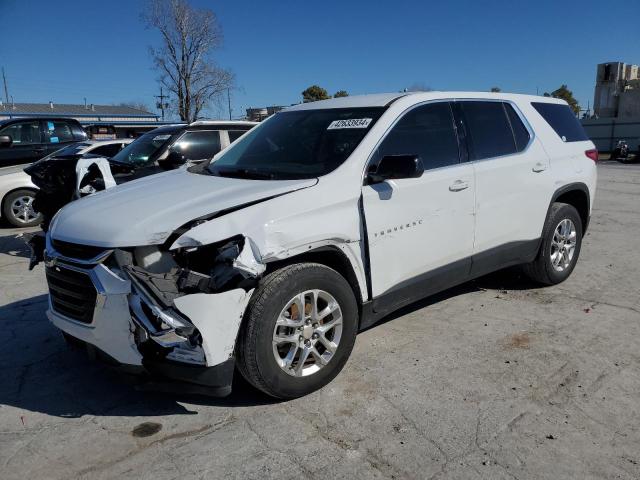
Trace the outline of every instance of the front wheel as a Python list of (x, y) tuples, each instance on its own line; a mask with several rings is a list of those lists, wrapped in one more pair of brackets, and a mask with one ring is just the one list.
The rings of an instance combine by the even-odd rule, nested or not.
[(23, 189), (12, 192), (5, 197), (3, 203), (3, 213), (8, 222), (14, 226), (19, 227), (29, 227), (38, 225), (42, 219), (42, 215), (34, 209), (33, 203), (36, 195), (32, 190)]
[(533, 280), (544, 285), (552, 285), (560, 283), (568, 278), (572, 272), (577, 262), (581, 248), (583, 228), (580, 215), (572, 205), (557, 202), (552, 204), (544, 226), (539, 253), (534, 261), (524, 266), (524, 272)]
[(343, 368), (353, 348), (358, 324), (358, 309), (352, 289), (346, 280), (334, 270), (321, 264), (302, 263), (288, 266), (266, 276), (254, 294), (248, 308), (237, 346), (238, 366), (244, 378), (255, 387), (273, 397), (287, 399), (299, 397), (315, 391), (330, 382)]

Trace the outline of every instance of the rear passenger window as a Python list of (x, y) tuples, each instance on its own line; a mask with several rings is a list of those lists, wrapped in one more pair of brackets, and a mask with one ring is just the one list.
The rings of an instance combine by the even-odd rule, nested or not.
[(560, 138), (566, 142), (570, 142), (585, 141), (589, 139), (584, 129), (571, 110), (568, 105), (537, 102), (533, 102), (532, 105), (541, 115), (553, 129)]
[(502, 102), (466, 101), (461, 103), (468, 134), (470, 154), (471, 160), (478, 160), (512, 154), (517, 151), (513, 134)]
[(378, 161), (388, 155), (416, 155), (420, 157), (426, 170), (453, 165), (459, 163), (458, 143), (450, 107), (448, 102), (439, 102), (415, 108), (402, 117), (383, 141), (378, 149), (377, 156)]
[(504, 107), (507, 113), (513, 132), (516, 144), (517, 150), (519, 152), (525, 149), (528, 144), (530, 140), (530, 136), (529, 132), (523, 123), (521, 119), (510, 104), (504, 103)]
[(68, 122), (55, 120), (53, 121), (46, 121), (45, 123), (47, 134), (47, 138), (49, 143), (62, 143), (67, 142), (75, 140)]

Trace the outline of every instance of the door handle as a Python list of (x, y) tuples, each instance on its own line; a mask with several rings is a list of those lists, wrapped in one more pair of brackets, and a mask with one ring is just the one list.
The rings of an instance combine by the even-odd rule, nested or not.
[(456, 180), (454, 183), (449, 186), (449, 190), (452, 192), (456, 192), (464, 190), (468, 188), (470, 184), (466, 181), (460, 180)]
[(543, 171), (547, 169), (546, 165), (542, 164), (541, 162), (537, 162), (532, 168), (532, 171), (538, 173)]
[(41, 153), (45, 152), (45, 148), (40, 147), (38, 148), (34, 148), (34, 151), (37, 153)]

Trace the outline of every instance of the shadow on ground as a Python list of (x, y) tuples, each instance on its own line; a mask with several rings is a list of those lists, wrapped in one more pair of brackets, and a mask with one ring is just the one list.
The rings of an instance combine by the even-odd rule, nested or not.
[(18, 230), (8, 231), (4, 228), (1, 228), (5, 225), (0, 225), (0, 253), (15, 257), (21, 257), (30, 258), (30, 250), (22, 236), (31, 231), (32, 230), (25, 229), (24, 233)]
[[(181, 405), (181, 401), (192, 404), (229, 407), (267, 404), (275, 401), (253, 389), (237, 373), (232, 395), (224, 398), (218, 398), (138, 390), (141, 380), (136, 377), (126, 376), (98, 362), (90, 361), (85, 351), (69, 348), (59, 331), (49, 323), (45, 315), (48, 301), (46, 294), (0, 307), (0, 326), (4, 333), (0, 341), (0, 364), (4, 367), (0, 373), (0, 404), (10, 405), (26, 410), (54, 416), (76, 418), (84, 415), (105, 416), (148, 416), (197, 414)], [(453, 297), (485, 289), (527, 289), (536, 287), (514, 270), (506, 270), (462, 285), (408, 306), (386, 317), (379, 324)]]
[(512, 267), (496, 272), (465, 283), (413, 303), (394, 312), (384, 318), (370, 328), (375, 328), (377, 326), (421, 309), (438, 303), (447, 299), (470, 293), (488, 290), (531, 290), (540, 288), (543, 286), (532, 281), (524, 275), (519, 267)]
[(239, 378), (234, 384), (234, 391), (229, 397), (220, 398), (136, 390), (141, 379), (123, 375), (102, 364), (89, 360), (86, 352), (68, 347), (61, 334), (46, 318), (47, 295), (41, 295), (0, 307), (0, 327), (4, 332), (0, 341), (0, 365), (4, 366), (0, 373), (0, 404), (14, 406), (25, 410), (59, 417), (74, 418), (85, 415), (104, 416), (147, 416), (196, 414), (178, 402), (216, 406), (243, 406), (273, 403), (273, 400), (255, 391)]

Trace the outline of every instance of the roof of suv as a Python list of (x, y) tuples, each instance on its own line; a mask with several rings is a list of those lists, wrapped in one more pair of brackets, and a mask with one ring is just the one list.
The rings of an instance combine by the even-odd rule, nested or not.
[(214, 126), (219, 127), (225, 129), (232, 129), (235, 127), (252, 127), (258, 124), (258, 122), (245, 121), (221, 120), (199, 120), (189, 124), (188, 127), (201, 126)]
[(34, 116), (32, 117), (17, 117), (6, 119), (0, 120), (0, 126), (11, 123), (21, 121), (19, 122), (26, 121), (38, 121), (42, 120), (57, 121), (68, 121), (80, 124), (76, 119), (67, 117), (47, 116), (42, 116), (40, 117)]
[(200, 130), (210, 129), (212, 127), (221, 130), (235, 130), (233, 129), (248, 130), (258, 124), (257, 122), (241, 121), (206, 120), (201, 120), (188, 124), (184, 123), (180, 124), (172, 124), (159, 127), (147, 133), (160, 134), (173, 134), (187, 129)]
[(523, 100), (553, 103), (564, 103), (564, 100), (548, 97), (519, 94), (470, 91), (463, 92), (457, 91), (431, 91), (429, 92), (409, 92), (387, 93), (349, 96), (313, 102), (303, 103), (287, 108), (286, 111), (344, 108), (371, 107), (380, 107), (387, 106), (396, 100), (403, 97), (414, 98), (416, 102), (432, 100), (444, 98), (448, 99), (453, 98), (464, 99), (468, 98), (485, 99), (518, 100)]

